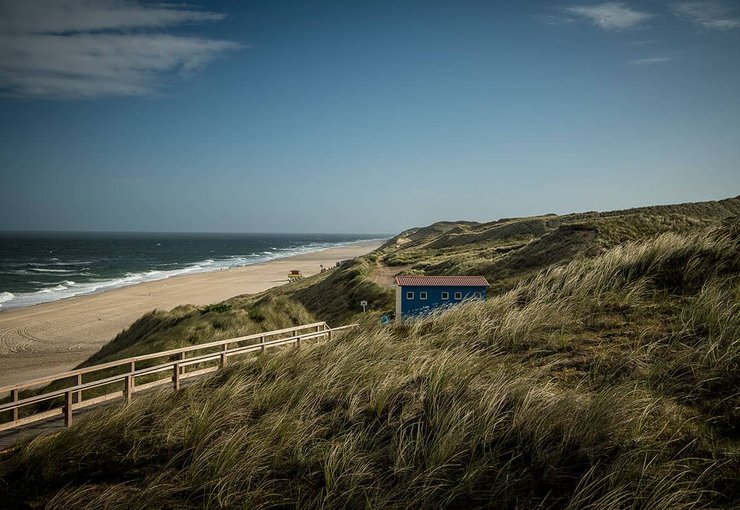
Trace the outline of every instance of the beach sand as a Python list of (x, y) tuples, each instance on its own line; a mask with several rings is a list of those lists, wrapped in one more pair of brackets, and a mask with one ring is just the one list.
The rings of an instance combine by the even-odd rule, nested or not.
[(383, 242), (368, 242), (314, 252), (233, 269), (181, 276), (119, 288), (100, 293), (0, 312), (0, 386), (37, 378), (68, 370), (86, 359), (142, 315), (155, 309), (168, 310), (183, 304), (201, 305), (220, 302), (236, 295), (258, 293), (275, 286), (287, 283), (287, 275), (290, 270), (297, 269), (307, 276), (319, 273), (321, 264), (332, 268), (336, 262), (365, 254), (380, 246)]

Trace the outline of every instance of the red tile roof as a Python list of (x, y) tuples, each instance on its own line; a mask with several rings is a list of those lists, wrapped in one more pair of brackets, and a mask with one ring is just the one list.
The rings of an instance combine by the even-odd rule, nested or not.
[(490, 285), (483, 276), (428, 276), (403, 275), (395, 277), (396, 284), (400, 286), (484, 286), (486, 287)]

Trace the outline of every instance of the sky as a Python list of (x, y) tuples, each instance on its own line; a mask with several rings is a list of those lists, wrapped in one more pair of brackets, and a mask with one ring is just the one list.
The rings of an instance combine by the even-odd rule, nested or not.
[(0, 230), (389, 233), (442, 220), (490, 221), (503, 217), (625, 208), (646, 205), (720, 199), (740, 195), (740, 4), (734, 0), (683, 1), (655, 0), (615, 2), (426, 0), (323, 1), (243, 0), (173, 3), (120, 0), (0, 0)]

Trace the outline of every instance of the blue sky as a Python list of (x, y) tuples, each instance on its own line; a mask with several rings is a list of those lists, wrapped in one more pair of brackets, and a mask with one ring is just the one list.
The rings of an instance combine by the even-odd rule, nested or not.
[(228, 1), (169, 4), (111, 0), (0, 0), (0, 229), (73, 230), (390, 233), (439, 220), (487, 220), (543, 213), (614, 209), (645, 205), (726, 198), (740, 193), (740, 4), (727, 1), (560, 2), (406, 1)]

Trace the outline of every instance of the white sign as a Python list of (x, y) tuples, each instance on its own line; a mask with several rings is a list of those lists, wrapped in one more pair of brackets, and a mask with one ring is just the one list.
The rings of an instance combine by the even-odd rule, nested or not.
[(365, 300), (362, 300), (360, 303), (363, 309), (363, 312), (366, 312), (366, 308), (368, 304), (369, 303)]

